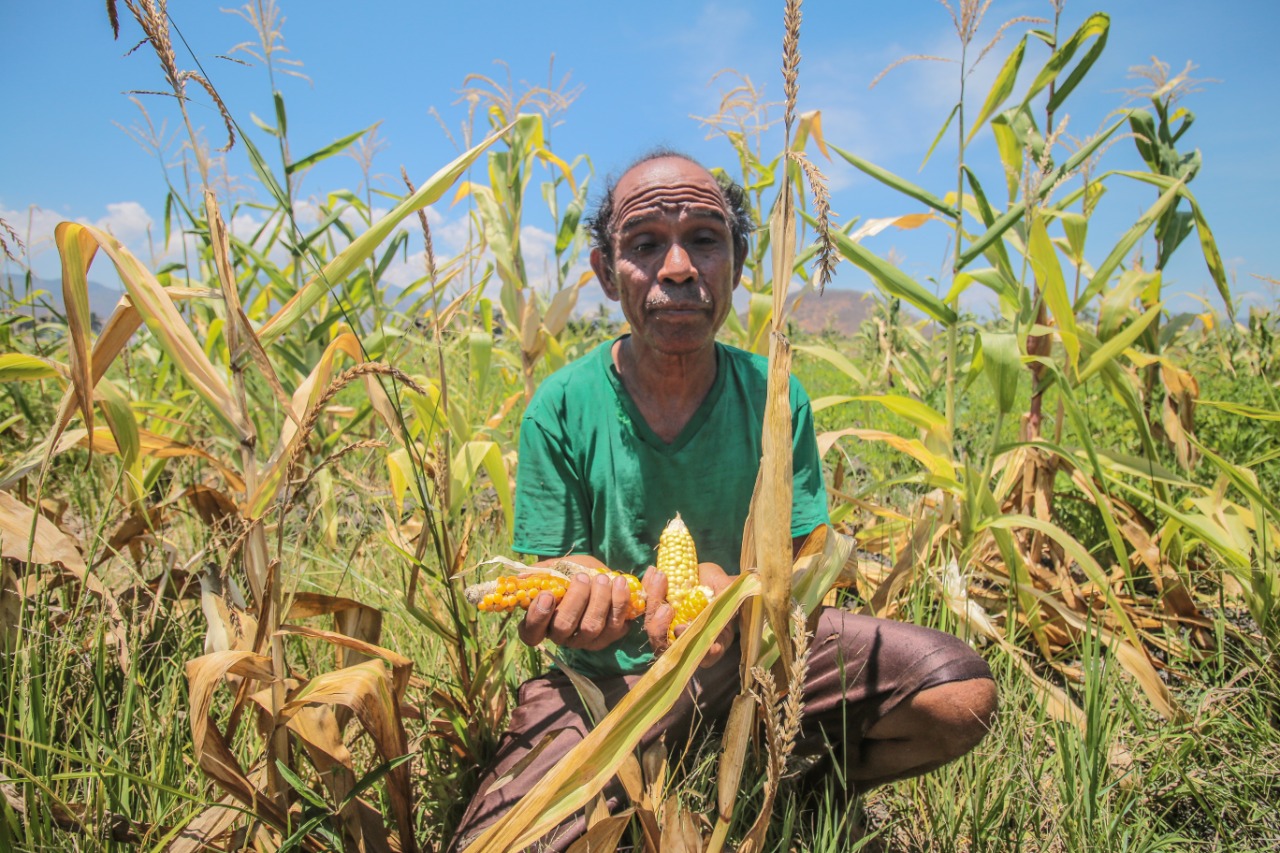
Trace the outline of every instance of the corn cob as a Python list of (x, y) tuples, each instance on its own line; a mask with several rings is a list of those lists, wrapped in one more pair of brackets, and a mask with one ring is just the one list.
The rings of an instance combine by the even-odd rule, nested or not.
[(667, 600), (675, 610), (670, 637), (674, 638), (674, 626), (689, 623), (705, 608), (713, 594), (709, 588), (700, 584), (699, 565), (694, 542), (686, 524), (678, 514), (670, 521), (660, 536), (657, 554), (656, 568), (666, 575), (668, 583)]
[[(560, 572), (548, 569), (535, 569), (511, 576), (502, 576), (493, 580), (472, 585), (463, 590), (467, 600), (483, 612), (509, 612), (517, 608), (526, 609), (544, 591), (550, 591), (558, 602), (562, 599), (570, 584), (570, 577)], [(610, 577), (622, 576), (626, 579), (631, 599), (626, 619), (634, 619), (645, 611), (645, 599), (640, 580), (632, 575), (606, 570), (585, 570), (605, 573)]]

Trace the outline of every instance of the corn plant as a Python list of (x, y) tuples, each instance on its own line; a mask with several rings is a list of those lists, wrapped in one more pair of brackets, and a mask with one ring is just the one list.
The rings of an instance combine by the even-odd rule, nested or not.
[[(1195, 382), (1181, 365), (1144, 351), (1164, 304), (1159, 300), (1159, 270), (1123, 269), (1124, 258), (1156, 226), (1162, 261), (1194, 229), (1210, 273), (1225, 298), (1228, 294), (1222, 264), (1206, 220), (1186, 185), (1198, 156), (1177, 157), (1171, 146), (1182, 133), (1168, 128), (1171, 86), (1158, 89), (1152, 99), (1160, 120), (1129, 110), (1058, 160), (1063, 126), (1054, 124), (1067, 99), (1107, 45), (1109, 18), (1092, 14), (1070, 35), (1060, 33), (1062, 4), (1054, 4), (1052, 21), (1014, 18), (980, 51), (975, 40), (987, 5), (965, 2), (949, 5), (961, 48), (957, 102), (938, 137), (952, 129), (958, 150), (954, 191), (937, 194), (835, 146), (830, 146), (855, 167), (928, 209), (927, 217), (950, 223), (954, 243), (950, 288), (939, 298), (853, 237), (832, 232), (844, 257), (864, 270), (886, 297), (903, 300), (933, 321), (946, 379), (941, 412), (913, 394), (853, 395), (854, 400), (875, 403), (912, 424), (916, 437), (859, 428), (831, 431), (822, 446), (831, 447), (850, 437), (884, 443), (911, 457), (921, 472), (907, 479), (933, 492), (909, 513), (881, 513), (860, 535), (864, 542), (891, 555), (889, 572), (861, 579), (868, 589), (869, 611), (884, 614), (919, 567), (935, 567), (930, 574), (944, 601), (970, 630), (1009, 650), (1024, 635), (1058, 668), (1058, 651), (1076, 643), (1082, 632), (1096, 631), (1165, 716), (1182, 717), (1149, 652), (1150, 635), (1139, 631), (1136, 619), (1151, 607), (1133, 602), (1139, 588), (1153, 587), (1169, 625), (1199, 620), (1178, 530), (1200, 530), (1195, 539), (1241, 566), (1242, 551), (1227, 554), (1209, 532), (1209, 514), (1193, 508), (1203, 491), (1165, 470), (1134, 370), (1159, 363), (1171, 393), (1163, 420), (1166, 434), (1183, 438), (1179, 459), (1189, 465), (1196, 442), (1188, 427)], [(1160, 191), (1155, 204), (1092, 267), (1084, 260), (1089, 221), (1108, 181), (1142, 180)], [(1138, 447), (1105, 447), (1095, 435), (1080, 403), (1087, 383), (1100, 381), (1122, 403), (1138, 438)], [(1176, 161), (1163, 171), (1099, 173), (1098, 156), (1128, 122), (1159, 139), (1159, 153), (1148, 162)], [(965, 88), (970, 70), (1018, 23), (1051, 23), (1052, 29), (1030, 29), (1007, 55), (973, 120)], [(1056, 522), (1055, 498), (1067, 491), (1096, 508), (1104, 528), (1103, 560)], [(966, 145), (985, 127), (994, 135), (1006, 194), (1002, 200), (983, 185)], [(976, 283), (990, 289), (998, 301), (1004, 322), (978, 329), (958, 310), (960, 296)], [(959, 415), (970, 383), (987, 380), (997, 407), (993, 420), (961, 429)], [(1015, 97), (1029, 44), (1046, 44), (1051, 53), (1026, 87)], [(1028, 667), (1052, 707), (1082, 723), (1078, 709)], [(1022, 377), (1029, 376), (1030, 398), (1010, 442), (1007, 420), (1019, 412)], [(1185, 657), (1196, 653), (1170, 632), (1157, 644)], [(1088, 330), (1077, 316), (1095, 305), (1100, 320)], [(1074, 268), (1075, 296), (1068, 292), (1061, 257)], [(1103, 616), (1094, 628), (1081, 617), (1099, 607)], [(1139, 134), (1138, 145), (1149, 154), (1158, 144)], [(1047, 421), (1046, 400), (1057, 402), (1057, 416)], [(1203, 632), (1192, 631), (1192, 645), (1209, 639)]]

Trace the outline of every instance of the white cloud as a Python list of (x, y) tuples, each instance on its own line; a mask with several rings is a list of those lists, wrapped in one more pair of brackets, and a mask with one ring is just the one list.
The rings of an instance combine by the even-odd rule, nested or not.
[(135, 245), (148, 237), (153, 221), (151, 217), (140, 203), (131, 201), (107, 204), (108, 216), (99, 218), (94, 224), (99, 228), (111, 234), (127, 246)]
[[(25, 247), (25, 258), (40, 277), (50, 278), (57, 274), (59, 267), (54, 241), (54, 228), (68, 217), (47, 209), (33, 206), (25, 210), (12, 209), (0, 203), (0, 217), (12, 227)], [(16, 246), (10, 246), (12, 252), (22, 258)]]

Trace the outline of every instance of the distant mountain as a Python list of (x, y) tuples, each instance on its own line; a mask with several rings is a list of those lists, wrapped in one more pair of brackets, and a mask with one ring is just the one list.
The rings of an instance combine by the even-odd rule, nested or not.
[[(96, 314), (100, 321), (105, 321), (114, 310), (123, 293), (120, 288), (107, 286), (92, 281), (88, 283), (89, 304), (91, 313)], [(30, 286), (30, 292), (47, 291), (46, 295), (39, 297), (36, 304), (38, 312), (45, 313), (39, 306), (48, 305), (59, 314), (65, 314), (62, 293), (62, 284), (60, 279), (45, 279), (33, 276)], [(27, 295), (24, 277), (7, 274), (0, 278), (0, 307), (9, 308), (12, 300), (23, 300)]]
[(856, 334), (864, 321), (872, 315), (875, 305), (869, 294), (863, 291), (829, 288), (821, 295), (815, 292), (804, 294), (793, 301), (791, 318), (802, 331), (812, 334), (818, 334), (829, 330), (839, 335), (848, 337)]

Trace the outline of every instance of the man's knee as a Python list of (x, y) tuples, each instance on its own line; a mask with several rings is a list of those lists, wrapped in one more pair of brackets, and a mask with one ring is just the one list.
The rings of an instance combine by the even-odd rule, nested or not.
[(922, 692), (920, 698), (925, 700), (927, 712), (935, 722), (941, 745), (948, 761), (962, 756), (972, 750), (990, 731), (998, 704), (996, 688), (993, 679), (975, 678), (962, 681), (949, 682)]

